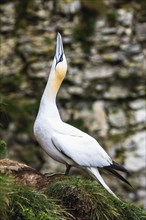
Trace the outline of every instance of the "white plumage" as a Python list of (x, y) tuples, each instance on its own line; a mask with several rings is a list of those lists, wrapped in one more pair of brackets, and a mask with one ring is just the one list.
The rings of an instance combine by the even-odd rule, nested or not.
[(99, 180), (99, 181), (112, 195), (116, 196), (110, 189), (106, 184), (99, 173), (98, 168), (104, 168), (118, 177), (125, 182), (129, 184), (120, 174), (115, 171), (115, 169), (129, 173), (123, 166), (118, 164), (113, 161), (95, 139), (87, 134), (76, 128), (62, 121), (59, 114), (56, 104), (56, 96), (62, 82), (66, 74), (67, 68), (67, 64), (63, 49), (62, 39), (60, 34), (58, 32), (57, 39), (56, 52), (47, 84), (42, 97), (39, 110), (34, 126), (34, 133), (37, 140), (48, 155), (57, 161), (64, 164), (68, 167), (67, 172), (68, 172), (71, 166), (78, 167), (88, 172), (90, 175)]

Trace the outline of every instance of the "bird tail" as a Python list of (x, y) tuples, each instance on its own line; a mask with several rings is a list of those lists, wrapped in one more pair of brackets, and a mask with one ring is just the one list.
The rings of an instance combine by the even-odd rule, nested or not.
[(130, 183), (122, 176), (116, 171), (116, 170), (129, 174), (128, 170), (124, 168), (121, 164), (119, 164), (114, 161), (112, 162), (114, 163), (109, 166), (102, 167), (105, 169), (105, 170), (111, 173), (118, 178), (129, 185), (130, 186), (132, 187)]
[(111, 162), (113, 163), (109, 166), (106, 166), (111, 168), (117, 170), (118, 170), (125, 173), (130, 174), (129, 172), (125, 167), (118, 163), (114, 161)]
[(104, 181), (99, 172), (97, 168), (91, 167), (87, 167), (86, 169), (90, 175), (98, 180), (108, 192), (118, 199), (119, 199), (112, 191), (107, 185)]

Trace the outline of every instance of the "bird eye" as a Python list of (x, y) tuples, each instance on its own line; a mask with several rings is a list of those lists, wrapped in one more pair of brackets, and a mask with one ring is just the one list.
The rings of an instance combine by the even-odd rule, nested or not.
[(59, 61), (60, 62), (64, 61), (63, 60), (63, 54), (61, 54)]
[(60, 62), (64, 61), (63, 60), (63, 54), (61, 54), (58, 60), (56, 57), (56, 65)]

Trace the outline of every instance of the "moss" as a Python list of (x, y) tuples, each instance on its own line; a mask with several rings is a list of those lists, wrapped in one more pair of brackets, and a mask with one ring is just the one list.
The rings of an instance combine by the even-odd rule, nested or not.
[(103, 220), (108, 219), (108, 220), (112, 219), (117, 220), (141, 220), (146, 218), (146, 212), (130, 203), (119, 200), (116, 199), (112, 196), (96, 182), (94, 181), (72, 177), (65, 178), (55, 183), (51, 184), (48, 188), (48, 195), (60, 200), (61, 204), (68, 209), (70, 209), (72, 213), (76, 219), (86, 219), (99, 220), (97, 219)]
[(112, 25), (116, 24), (117, 18), (118, 18), (118, 14), (116, 10), (114, 9), (109, 9), (107, 13), (106, 18), (109, 23), (110, 24)]
[(0, 140), (0, 159), (2, 159), (7, 158), (8, 154), (7, 149), (7, 144), (4, 142), (6, 141)]
[(43, 194), (32, 190), (26, 187), (26, 186), (14, 184), (12, 178), (9, 177), (1, 174), (0, 177), (0, 211), (2, 219), (6, 219), (5, 220), (9, 219), (13, 220), (13, 219), (17, 220), (21, 219), (22, 220), (42, 220), (40, 219), (47, 220), (63, 220), (67, 219), (66, 214), (66, 212), (57, 204), (54, 201)]

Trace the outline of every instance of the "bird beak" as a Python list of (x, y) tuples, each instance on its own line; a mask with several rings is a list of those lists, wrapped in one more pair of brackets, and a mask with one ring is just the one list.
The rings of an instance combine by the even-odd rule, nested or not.
[(56, 53), (55, 55), (56, 59), (56, 66), (59, 62), (63, 61), (63, 56), (64, 52), (63, 47), (62, 38), (59, 32), (57, 35)]

